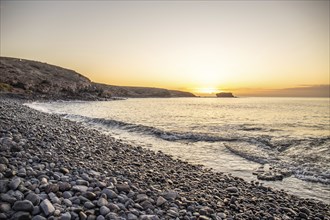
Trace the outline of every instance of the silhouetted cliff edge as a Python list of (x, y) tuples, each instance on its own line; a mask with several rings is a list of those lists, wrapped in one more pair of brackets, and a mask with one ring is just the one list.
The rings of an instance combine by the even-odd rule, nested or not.
[(158, 88), (138, 87), (114, 86), (110, 85), (95, 83), (86, 77), (72, 70), (40, 62), (16, 58), (0, 57), (0, 92), (2, 95), (32, 99), (46, 99), (57, 100), (61, 99), (68, 100), (72, 99), (87, 100), (97, 100), (108, 99), (112, 97), (195, 97), (195, 95), (188, 92), (176, 91)]

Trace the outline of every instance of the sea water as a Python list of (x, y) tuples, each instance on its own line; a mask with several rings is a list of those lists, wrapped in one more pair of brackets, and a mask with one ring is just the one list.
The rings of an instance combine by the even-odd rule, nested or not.
[(285, 190), (302, 197), (321, 200), (330, 204), (330, 98), (145, 98), (110, 101), (74, 102), (32, 103), (30, 107), (45, 111), (50, 113), (59, 114), (68, 119), (81, 122), (87, 126), (101, 131), (113, 136), (122, 142), (162, 151), (175, 157), (196, 164), (201, 164), (218, 172), (223, 172), (244, 178), (249, 181), (258, 179), (252, 173), (263, 164), (289, 170), (293, 175), (281, 181), (266, 182), (258, 180), (265, 185)]

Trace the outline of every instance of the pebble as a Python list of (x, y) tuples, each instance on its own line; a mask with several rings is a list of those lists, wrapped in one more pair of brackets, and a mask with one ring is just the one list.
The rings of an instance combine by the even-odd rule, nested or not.
[(22, 168), (18, 170), (17, 176), (22, 177), (26, 177), (26, 169), (24, 168)]
[(85, 192), (88, 190), (88, 187), (83, 185), (76, 185), (72, 187), (73, 192), (74, 191)]
[(85, 180), (76, 180), (76, 184), (79, 185), (89, 186), (89, 182)]
[(107, 195), (107, 198), (112, 199), (114, 199), (118, 197), (117, 192), (116, 194), (113, 190), (106, 188), (107, 189), (103, 189), (102, 192), (103, 193)]
[(103, 205), (100, 209), (100, 214), (104, 216), (106, 216), (110, 211), (110, 209), (108, 207), (104, 206)]
[(139, 218), (137, 216), (131, 213), (128, 213), (127, 218), (129, 220), (136, 220)]
[(101, 206), (105, 206), (109, 203), (108, 202), (105, 198), (100, 197), (102, 198), (99, 198), (98, 202), (97, 200), (97, 204), (100, 208)]
[(13, 210), (17, 211), (21, 211), (32, 212), (33, 210), (33, 205), (31, 201), (27, 200), (22, 200), (24, 201), (16, 201), (13, 206)]
[(175, 218), (179, 216), (179, 213), (175, 211), (170, 209), (169, 211), (168, 209), (167, 215), (173, 218)]
[(63, 220), (71, 220), (71, 214), (68, 212), (66, 212), (62, 214), (60, 219)]
[(64, 199), (63, 202), (66, 206), (71, 207), (72, 206), (72, 202), (68, 199)]
[(46, 193), (50, 193), (51, 192), (55, 193), (59, 191), (59, 185), (55, 184), (49, 184), (44, 188), (46, 189), (44, 189)]
[(4, 180), (0, 179), (0, 193), (4, 193), (7, 192), (8, 188), (7, 190), (8, 186), (7, 188), (9, 181), (8, 180)]
[(140, 219), (143, 220), (159, 220), (159, 217), (156, 215), (141, 215)]
[(79, 213), (79, 218), (82, 220), (86, 220), (87, 219), (87, 215), (82, 211), (80, 212)]
[(118, 215), (116, 213), (112, 212), (108, 213), (105, 217), (105, 219), (118, 219)]
[(161, 196), (160, 195), (157, 199), (156, 205), (159, 206), (160, 206), (167, 202), (168, 201)]
[(31, 219), (34, 220), (46, 220), (46, 218), (40, 215), (36, 215)]
[(65, 192), (64, 191), (62, 195), (64, 199), (65, 197), (67, 199), (72, 197), (72, 194), (70, 192), (66, 191)]
[(17, 200), (16, 198), (12, 196), (7, 193), (2, 193), (1, 195), (0, 193), (0, 198), (3, 202), (7, 202), (11, 204), (14, 204)]
[(96, 220), (105, 220), (105, 217), (101, 215), (97, 216)]
[(7, 167), (5, 164), (0, 164), (0, 173), (4, 173), (2, 172), (6, 171)]
[(97, 198), (95, 197), (97, 197), (95, 193), (91, 192), (86, 192), (84, 195), (84, 197), (88, 198), (86, 199), (93, 200)]
[(178, 197), (178, 193), (175, 191), (169, 191), (165, 193), (164, 193), (163, 197), (167, 200), (174, 200)]
[(21, 182), (21, 178), (19, 177), (14, 177), (10, 182), (9, 184), (9, 188), (13, 190), (16, 190), (17, 188)]
[(49, 215), (54, 213), (55, 211), (55, 209), (51, 202), (47, 199), (46, 199), (42, 201), (40, 205), (41, 208), (43, 212), (46, 216), (50, 216)]
[(65, 174), (69, 173), (69, 169), (65, 168), (66, 167), (61, 167), (60, 170), (63, 174)]
[(237, 193), (240, 191), (236, 188), (238, 187), (227, 187), (226, 190), (227, 191), (231, 193)]
[(58, 217), (59, 216), (60, 216), (61, 211), (57, 209), (54, 211), (54, 216)]
[(130, 189), (130, 186), (127, 184), (117, 184), (116, 187), (119, 192), (123, 191), (124, 192), (129, 193)]
[(304, 213), (308, 216), (309, 216), (311, 211), (305, 207), (301, 207), (300, 210), (300, 211)]
[(96, 206), (91, 202), (89, 201), (84, 203), (84, 207), (88, 209), (92, 209)]
[(19, 211), (17, 212), (16, 212), (12, 215), (11, 220), (26, 220), (31, 219), (31, 214), (29, 212)]
[(6, 213), (10, 211), (11, 209), (11, 205), (10, 204), (5, 202), (1, 202), (0, 205), (0, 211), (4, 213)]
[(300, 217), (304, 219), (308, 219), (308, 215), (307, 214), (303, 212), (299, 212), (299, 217)]
[(30, 192), (26, 197), (27, 200), (31, 201), (34, 206), (39, 205), (40, 201), (40, 200), (39, 196), (32, 192)]

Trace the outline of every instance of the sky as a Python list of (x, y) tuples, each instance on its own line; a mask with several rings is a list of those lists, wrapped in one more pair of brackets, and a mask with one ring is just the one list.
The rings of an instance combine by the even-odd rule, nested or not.
[(0, 55), (40, 61), (75, 70), (93, 81), (114, 85), (137, 86), (147, 86), (188, 91), (202, 95), (207, 95), (222, 91), (230, 91), (238, 95), (310, 96), (311, 92), (317, 96), (329, 96), (329, 1), (48, 1), (33, 1), (1, 0), (0, 10)]

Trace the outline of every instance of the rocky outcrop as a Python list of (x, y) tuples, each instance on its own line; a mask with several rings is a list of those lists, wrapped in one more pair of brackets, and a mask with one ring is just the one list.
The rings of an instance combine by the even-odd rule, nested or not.
[[(0, 62), (0, 75), (1, 91), (3, 92), (19, 94), (29, 98), (63, 99), (95, 99), (102, 96), (102, 91), (100, 91), (93, 85), (89, 79), (78, 73), (72, 70), (67, 69), (45, 63), (34, 61), (13, 58), (1, 57)], [(108, 98), (107, 96), (102, 98)]]
[(216, 96), (220, 98), (235, 98), (235, 97), (232, 93), (228, 92), (220, 92), (222, 93), (217, 93)]
[(137, 87), (131, 87), (115, 86), (90, 82), (91, 80), (75, 71), (52, 65), (40, 62), (21, 59), (4, 57), (0, 57), (0, 92), (9, 96), (19, 96), (23, 98), (36, 99), (54, 99), (52, 100), (62, 99), (66, 100), (68, 99), (91, 100), (107, 99), (113, 96), (120, 97), (195, 97), (191, 93), (157, 88)]
[(189, 92), (185, 92), (176, 90), (169, 90), (169, 91), (171, 95), (171, 97), (196, 97), (195, 95)]
[(132, 97), (137, 98), (158, 97), (195, 97), (195, 95), (191, 93), (187, 92), (157, 88), (145, 87), (136, 87), (120, 86), (108, 85), (104, 84), (94, 83), (93, 85), (103, 91), (111, 94), (115, 97)]

